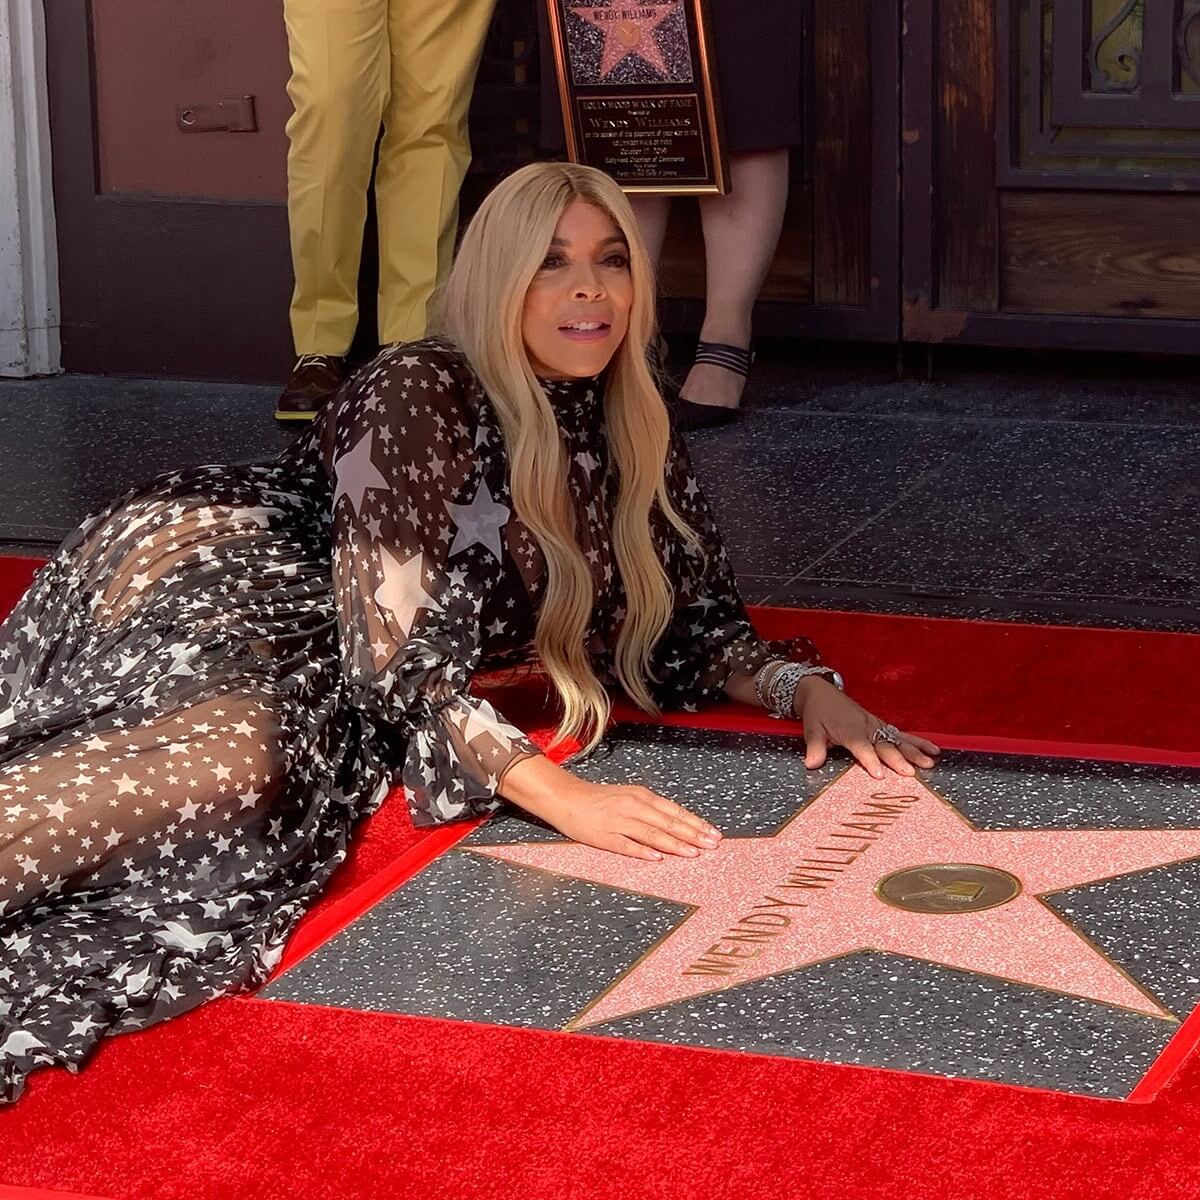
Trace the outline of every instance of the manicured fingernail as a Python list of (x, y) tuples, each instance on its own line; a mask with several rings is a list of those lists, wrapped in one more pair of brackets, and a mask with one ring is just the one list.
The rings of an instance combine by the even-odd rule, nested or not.
[(701, 835), (701, 841), (707, 845), (715, 847), (718, 843), (719, 839), (716, 835), (710, 834)]

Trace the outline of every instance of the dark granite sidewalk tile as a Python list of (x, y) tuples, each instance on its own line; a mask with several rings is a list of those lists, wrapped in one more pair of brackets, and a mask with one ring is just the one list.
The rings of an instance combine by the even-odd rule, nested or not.
[(929, 591), (1099, 599), (1177, 606), (1200, 605), (1200, 531), (1194, 518), (1200, 503), (1200, 430), (1070, 425), (1049, 426), (1026, 423), (980, 440), (962, 442), (953, 462), (830, 552), (797, 572), (796, 583), (865, 584), (902, 591)]
[(778, 413), (750, 413), (734, 427), (691, 436), (689, 446), (700, 481), (712, 505), (736, 571), (742, 575), (794, 575), (869, 520), (874, 519), (953, 460), (980, 435), (976, 427), (958, 422)]

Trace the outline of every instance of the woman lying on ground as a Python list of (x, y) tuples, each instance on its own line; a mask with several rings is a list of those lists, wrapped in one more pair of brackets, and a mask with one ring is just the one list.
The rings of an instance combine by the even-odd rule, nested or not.
[(617, 688), (648, 713), (730, 697), (805, 721), (808, 767), (820, 766), (830, 744), (842, 744), (873, 774), (932, 766), (938, 748), (883, 723), (843, 694), (830, 668), (785, 657), (754, 635), (705, 501), (646, 364), (655, 306), (647, 260), (626, 198), (606, 175), (577, 165), (533, 164), (498, 185), (472, 221), (441, 299), (439, 336), (384, 352), (350, 379), (306, 432), (273, 462), (180, 470), (129, 491), (70, 534), (0, 629), (0, 1093), (12, 1101), (38, 1064), (80, 1065), (102, 1036), (148, 1025), (266, 979), (296, 923), (344, 857), (353, 826), (401, 782), (419, 826), (489, 812), (506, 798), (577, 841), (640, 858), (703, 854), (721, 835), (676, 802), (642, 787), (585, 782), (551, 761), (470, 688), (475, 672), (539, 660), (562, 703), (560, 735), (596, 745)]

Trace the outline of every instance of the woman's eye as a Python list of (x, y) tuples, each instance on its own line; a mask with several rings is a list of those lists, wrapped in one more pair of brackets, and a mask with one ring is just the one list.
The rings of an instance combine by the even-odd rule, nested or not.
[(563, 259), (558, 255), (548, 255), (543, 261), (541, 265), (541, 269), (549, 269), (561, 265)]
[(626, 255), (618, 253), (609, 256), (605, 261), (606, 264), (612, 266), (623, 269), (630, 265), (630, 260)]

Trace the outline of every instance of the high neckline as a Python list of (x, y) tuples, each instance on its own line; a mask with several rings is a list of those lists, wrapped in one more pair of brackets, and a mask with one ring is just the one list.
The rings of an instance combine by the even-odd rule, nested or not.
[(591, 404), (603, 395), (602, 374), (591, 377), (559, 379), (548, 379), (537, 375), (538, 380), (554, 406)]

